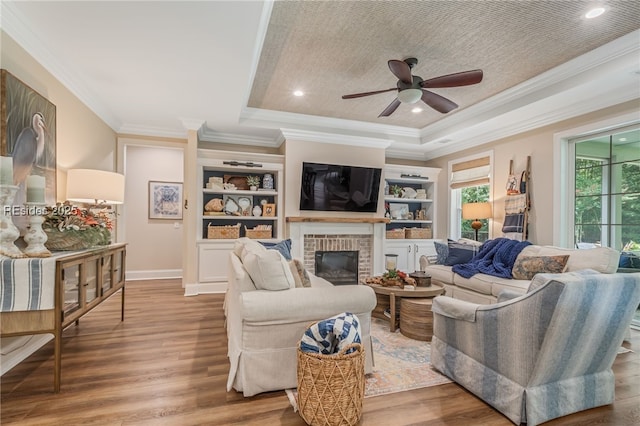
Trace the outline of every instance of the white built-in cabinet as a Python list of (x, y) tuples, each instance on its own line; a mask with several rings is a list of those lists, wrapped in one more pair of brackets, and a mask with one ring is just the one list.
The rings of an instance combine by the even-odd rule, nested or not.
[[(386, 165), (384, 172), (385, 198), (384, 196), (385, 206), (389, 206), (390, 221), (386, 226), (389, 236), (407, 235), (403, 238), (385, 238), (385, 254), (398, 254), (398, 269), (407, 272), (419, 270), (419, 260), (422, 255), (431, 256), (436, 255), (433, 240), (437, 232), (436, 223), (437, 187), (438, 177), (442, 169), (399, 165)], [(399, 231), (408, 228), (420, 230), (427, 237), (421, 238), (411, 238), (411, 234)], [(403, 194), (397, 197), (392, 196), (390, 190), (394, 185), (403, 188)], [(419, 198), (414, 195), (421, 192), (425, 193), (423, 197)], [(391, 234), (395, 229), (397, 233)]]
[[(284, 228), (284, 216), (283, 171), (284, 157), (280, 155), (223, 151), (200, 149), (198, 155), (197, 184), (201, 187), (198, 191), (198, 222), (196, 239), (197, 249), (197, 271), (199, 283), (226, 282), (228, 275), (229, 253), (233, 248), (236, 238), (218, 238), (228, 232), (222, 227), (239, 225), (238, 237), (248, 236), (246, 230), (268, 225), (272, 230), (258, 239), (265, 241), (282, 239)], [(220, 188), (207, 188), (210, 178), (220, 178), (224, 181), (236, 184), (236, 189)], [(213, 199), (220, 199), (224, 208), (223, 212), (207, 212), (204, 207)], [(260, 183), (257, 189), (244, 188), (243, 179), (248, 176), (258, 176)], [(270, 215), (263, 214), (267, 209), (263, 209), (263, 205), (272, 206), (268, 209)], [(254, 209), (257, 205), (260, 209), (260, 215), (254, 215)], [(273, 184), (265, 188), (265, 182), (272, 180)], [(220, 232), (210, 232), (210, 227), (215, 227)]]

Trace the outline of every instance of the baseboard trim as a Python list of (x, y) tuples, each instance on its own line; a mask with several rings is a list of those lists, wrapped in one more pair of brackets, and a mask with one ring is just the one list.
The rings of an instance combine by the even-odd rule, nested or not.
[(185, 284), (185, 296), (195, 296), (201, 294), (212, 294), (225, 293), (228, 286), (227, 282), (217, 282), (213, 283), (205, 283)]
[(126, 280), (129, 281), (145, 280), (160, 279), (177, 279), (182, 278), (182, 269), (173, 269), (171, 270), (148, 270), (130, 271), (126, 271)]

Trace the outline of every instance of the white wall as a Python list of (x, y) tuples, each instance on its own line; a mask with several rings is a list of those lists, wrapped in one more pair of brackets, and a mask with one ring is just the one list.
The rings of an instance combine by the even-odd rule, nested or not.
[(130, 144), (125, 146), (125, 166), (126, 182), (124, 222), (124, 241), (128, 243), (127, 252), (127, 279), (171, 278), (181, 276), (182, 266), (182, 220), (148, 219), (148, 181), (183, 182), (183, 149), (152, 146), (139, 146)]

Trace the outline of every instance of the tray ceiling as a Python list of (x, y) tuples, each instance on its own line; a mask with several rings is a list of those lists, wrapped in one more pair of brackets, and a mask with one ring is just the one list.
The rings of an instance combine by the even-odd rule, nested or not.
[[(348, 143), (387, 146), (388, 156), (426, 159), (562, 119), (640, 97), (640, 19), (640, 1), (600, 0), (608, 11), (597, 19), (585, 20), (583, 15), (593, 4), (592, 0), (506, 1), (427, 0), (423, 1), (268, 1), (40, 2), (2, 1), (2, 29), (117, 132), (142, 135), (184, 137), (186, 128), (200, 128), (201, 140), (277, 147), (287, 135), (330, 142), (348, 139)], [(425, 79), (480, 67), (485, 79), (478, 85), (433, 90), (457, 103), (459, 108), (444, 116), (423, 104), (423, 111), (415, 115), (405, 103), (390, 117), (378, 118), (378, 114), (395, 98), (395, 92), (348, 100), (340, 99), (345, 94), (393, 88), (397, 81), (386, 65), (388, 60), (416, 57), (419, 61), (412, 73)], [(305, 97), (293, 97), (293, 90), (305, 91)]]

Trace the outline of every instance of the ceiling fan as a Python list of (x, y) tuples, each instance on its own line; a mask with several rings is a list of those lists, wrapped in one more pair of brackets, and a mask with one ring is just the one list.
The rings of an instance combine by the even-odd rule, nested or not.
[(341, 99), (350, 99), (373, 95), (397, 90), (398, 94), (396, 99), (383, 110), (378, 117), (390, 116), (398, 107), (402, 103), (415, 103), (421, 100), (434, 109), (444, 114), (449, 112), (459, 106), (450, 100), (426, 89), (431, 88), (457, 87), (476, 84), (482, 81), (483, 72), (479, 69), (450, 74), (425, 80), (418, 76), (413, 76), (410, 71), (419, 61), (415, 58), (408, 58), (403, 61), (399, 60), (389, 60), (388, 65), (392, 73), (398, 78), (397, 87), (388, 89), (347, 95), (343, 95)]

